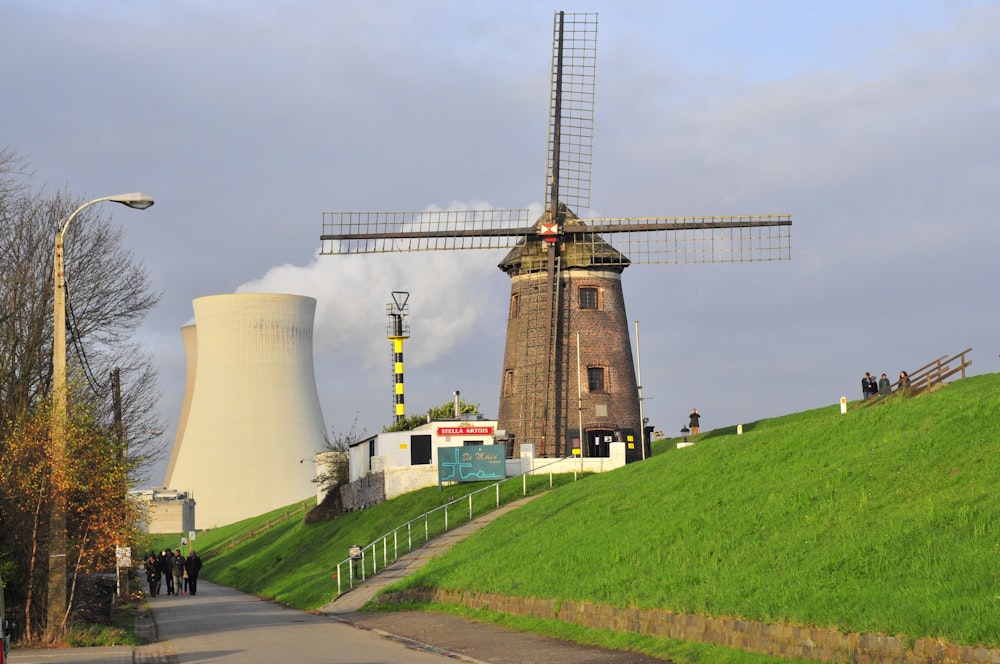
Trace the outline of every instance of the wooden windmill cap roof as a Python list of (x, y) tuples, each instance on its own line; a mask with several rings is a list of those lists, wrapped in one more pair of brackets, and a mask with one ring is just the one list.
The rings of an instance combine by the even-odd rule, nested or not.
[[(598, 235), (586, 233), (563, 233), (559, 236), (558, 245), (561, 269), (574, 268), (595, 268), (615, 270), (619, 273), (632, 262), (627, 257)], [(536, 222), (533, 227), (534, 233), (523, 237), (507, 254), (497, 266), (507, 274), (516, 274), (547, 271), (548, 259), (548, 244), (540, 234), (542, 224), (551, 224), (551, 212), (547, 210)], [(559, 211), (563, 216), (563, 225), (586, 225), (586, 221), (582, 220), (564, 204), (560, 202)]]

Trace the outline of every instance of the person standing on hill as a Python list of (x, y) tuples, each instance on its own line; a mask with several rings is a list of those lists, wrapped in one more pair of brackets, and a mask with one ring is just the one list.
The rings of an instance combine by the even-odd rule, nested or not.
[(185, 563), (185, 569), (188, 575), (188, 586), (190, 596), (195, 596), (197, 592), (197, 581), (200, 570), (202, 566), (202, 560), (193, 549), (192, 549)]
[(885, 373), (882, 373), (880, 378), (878, 382), (878, 394), (883, 395), (888, 394), (891, 390), (891, 384)]
[(692, 409), (689, 420), (689, 425), (691, 432), (692, 438), (698, 435), (700, 423), (700, 415), (697, 409)]
[(870, 372), (866, 372), (862, 379), (862, 384), (863, 398), (867, 399), (871, 397), (875, 391), (875, 379), (871, 376)]

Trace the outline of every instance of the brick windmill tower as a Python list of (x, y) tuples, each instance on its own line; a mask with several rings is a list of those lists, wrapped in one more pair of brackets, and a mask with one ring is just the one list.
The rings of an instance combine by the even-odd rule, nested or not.
[(554, 20), (551, 90), (548, 135), (545, 212), (532, 224), (524, 209), (405, 212), (324, 212), (321, 253), (329, 255), (467, 249), (511, 249), (498, 265), (512, 280), (497, 426), (512, 434), (517, 443), (533, 443), (539, 456), (566, 456), (579, 447), (585, 456), (606, 455), (609, 441), (625, 441), (631, 458), (642, 458), (643, 439), (637, 386), (621, 280), (623, 269), (633, 264), (748, 262), (790, 259), (790, 214), (727, 216), (580, 219), (578, 211), (589, 207), (596, 58), (597, 14), (556, 12)]

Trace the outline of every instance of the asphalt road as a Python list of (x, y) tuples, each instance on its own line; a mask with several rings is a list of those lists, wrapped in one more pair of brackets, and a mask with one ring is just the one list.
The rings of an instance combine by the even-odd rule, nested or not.
[(160, 596), (148, 599), (154, 615), (159, 638), (157, 643), (135, 648), (124, 646), (103, 648), (12, 649), (9, 664), (187, 664), (202, 663), (223, 664), (397, 664), (402, 662), (418, 664), (438, 664), (455, 659), (420, 644), (409, 645), (404, 639), (388, 638), (377, 631), (360, 629), (331, 616), (318, 615), (287, 608), (229, 588), (200, 580), (198, 596)]
[(360, 663), (371, 664), (410, 662), (417, 664), (440, 664), (449, 658), (429, 650), (412, 648), (400, 642), (344, 623), (332, 617), (312, 614), (287, 608), (223, 586), (200, 581), (198, 596), (161, 596), (150, 600), (165, 661), (178, 663), (211, 662), (215, 664), (287, 663), (318, 664)]

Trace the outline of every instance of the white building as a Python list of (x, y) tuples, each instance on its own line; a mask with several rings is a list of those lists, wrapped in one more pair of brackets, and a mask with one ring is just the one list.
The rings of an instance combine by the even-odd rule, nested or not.
[(178, 430), (165, 479), (166, 487), (190, 494), (198, 503), (198, 529), (233, 523), (307, 498), (315, 494), (314, 465), (299, 462), (325, 448), (326, 430), (316, 388), (313, 360), (313, 324), (316, 301), (309, 297), (281, 294), (226, 294), (194, 299), (195, 324), (182, 329), (188, 365), (186, 390)]
[(382, 472), (385, 476), (385, 498), (388, 499), (420, 488), (438, 485), (438, 450), (443, 447), (455, 447), (471, 445), (494, 445), (497, 421), (480, 419), (462, 420), (443, 420), (434, 420), (413, 430), (380, 434), (360, 440), (350, 445), (350, 481), (354, 481), (373, 472)]
[[(444, 448), (480, 445), (509, 445), (506, 432), (497, 429), (497, 420), (461, 420), (448, 419), (431, 421), (413, 430), (378, 434), (353, 442), (349, 448), (349, 479), (362, 508), (411, 491), (439, 484), (439, 452)], [(626, 466), (626, 442), (609, 442), (609, 453), (605, 456), (587, 458), (576, 456), (562, 458), (536, 457), (534, 444), (519, 443), (517, 458), (507, 449), (504, 472), (507, 477), (529, 474), (572, 473), (602, 473)], [(372, 483), (372, 477), (382, 481)], [(352, 505), (348, 509), (356, 509), (359, 505)]]

